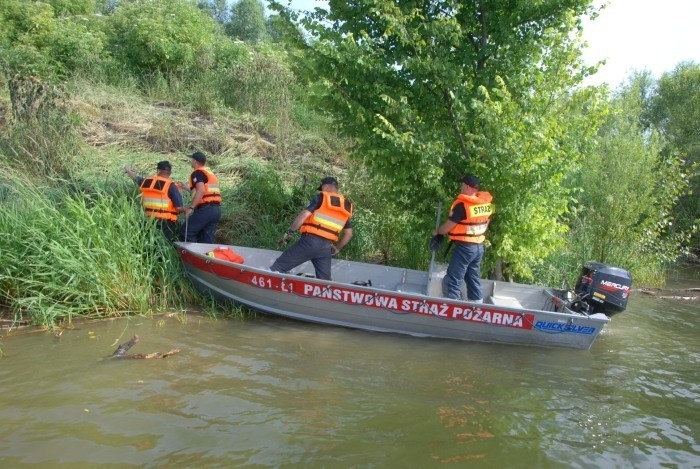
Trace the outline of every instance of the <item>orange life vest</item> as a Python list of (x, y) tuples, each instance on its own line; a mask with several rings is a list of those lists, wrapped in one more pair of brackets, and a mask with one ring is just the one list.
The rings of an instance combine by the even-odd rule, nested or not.
[(463, 204), (465, 208), (466, 218), (456, 224), (454, 228), (448, 234), (451, 240), (456, 241), (480, 244), (484, 242), (490, 216), (494, 213), (494, 205), (490, 202), (494, 199), (491, 194), (487, 192), (478, 192), (474, 195), (470, 196), (463, 194), (459, 194), (451, 207), (450, 214), (458, 204)]
[[(201, 167), (200, 170), (206, 173), (207, 181), (205, 184), (205, 190), (201, 200), (198, 204), (199, 205), (207, 203), (215, 203), (220, 204), (222, 200), (218, 179), (208, 167)], [(191, 174), (190, 179), (190, 190), (195, 188), (194, 182)]]
[(241, 255), (237, 253), (232, 249), (224, 246), (220, 246), (207, 253), (207, 256), (228, 261), (236, 263), (242, 264), (246, 261)]
[(152, 176), (144, 179), (140, 186), (143, 207), (147, 216), (168, 221), (177, 221), (177, 210), (172, 201), (168, 196), (168, 192), (172, 183), (172, 180), (158, 176)]
[(322, 198), (321, 206), (313, 212), (301, 226), (300, 232), (314, 234), (334, 242), (339, 239), (339, 235), (348, 220), (352, 216), (353, 210), (353, 206), (351, 202), (343, 197), (341, 194), (329, 192), (321, 192)]

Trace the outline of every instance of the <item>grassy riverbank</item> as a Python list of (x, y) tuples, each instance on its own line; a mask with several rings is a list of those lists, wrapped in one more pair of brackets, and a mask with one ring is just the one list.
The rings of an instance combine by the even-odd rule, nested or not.
[[(50, 326), (80, 317), (91, 318), (187, 309), (193, 305), (215, 314), (223, 310), (210, 299), (199, 296), (184, 277), (176, 253), (142, 214), (137, 188), (122, 170), (125, 164), (132, 165), (141, 175), (153, 174), (156, 162), (167, 158), (173, 165), (173, 179), (185, 183), (191, 170), (186, 153), (198, 149), (210, 155), (209, 164), (221, 180), (224, 202), (217, 238), (218, 242), (273, 248), (297, 212), (310, 200), (321, 176), (331, 174), (339, 178), (343, 190), (361, 206), (355, 217), (356, 237), (342, 254), (348, 258), (425, 268), (429, 257), (422, 237), (412, 236), (414, 226), (422, 221), (409, 215), (384, 217), (389, 210), (375, 188), (376, 181), (346, 161), (343, 149), (346, 143), (320, 125), (309, 131), (296, 124), (295, 130), (278, 135), (263, 120), (221, 108), (207, 115), (167, 99), (168, 95), (77, 80), (65, 85), (66, 98), (39, 118), (25, 122), (11, 119), (8, 95), (0, 96), (4, 111), (0, 150), (9, 157), (9, 170), (0, 176), (0, 232), (12, 234), (0, 239), (3, 267), (0, 277), (0, 303), (15, 321)], [(241, 309), (228, 306), (224, 314), (242, 314)]]

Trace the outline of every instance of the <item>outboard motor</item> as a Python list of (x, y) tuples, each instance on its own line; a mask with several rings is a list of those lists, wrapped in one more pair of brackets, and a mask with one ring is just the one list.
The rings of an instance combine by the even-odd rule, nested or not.
[(588, 262), (583, 268), (575, 287), (576, 300), (572, 304), (572, 309), (590, 314), (601, 313), (610, 316), (625, 311), (631, 289), (632, 279), (630, 273), (623, 269), (596, 262)]

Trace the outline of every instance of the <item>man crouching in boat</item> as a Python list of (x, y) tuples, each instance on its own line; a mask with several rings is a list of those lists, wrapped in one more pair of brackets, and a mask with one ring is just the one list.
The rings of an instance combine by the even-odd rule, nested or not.
[(462, 280), (466, 283), (468, 301), (483, 302), (480, 280), (481, 263), (483, 258), (485, 235), (489, 222), (489, 218), (493, 214), (492, 195), (484, 191), (479, 191), (480, 182), (478, 178), (472, 174), (468, 174), (461, 179), (460, 193), (453, 203), (447, 220), (435, 230), (434, 235), (448, 235), (455, 247), (443, 284), (443, 293), (447, 298), (456, 299), (461, 299)]
[[(310, 260), (315, 268), (316, 278), (327, 280), (331, 280), (331, 262), (332, 256), (340, 252), (352, 238), (353, 233), (351, 225), (351, 219), (353, 211), (353, 203), (338, 192), (338, 181), (332, 177), (325, 177), (318, 188), (318, 192), (307, 207), (298, 214), (280, 242), (280, 246), (286, 245), (295, 231), (299, 230), (301, 234), (300, 239), (276, 259), (272, 266), (271, 270), (285, 273), (297, 266)], [(338, 242), (341, 230), (343, 234)]]

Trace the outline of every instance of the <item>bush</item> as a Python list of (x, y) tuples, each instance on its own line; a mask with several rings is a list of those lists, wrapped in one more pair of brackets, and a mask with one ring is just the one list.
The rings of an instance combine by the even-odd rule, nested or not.
[(52, 6), (57, 17), (73, 15), (85, 15), (94, 13), (96, 9), (96, 0), (44, 0)]
[(23, 0), (3, 0), (0, 4), (0, 36), (6, 44), (11, 45), (17, 42), (28, 44), (32, 44), (32, 35), (36, 34), (40, 34), (50, 29), (53, 25), (55, 21), (53, 8), (48, 4), (44, 2), (31, 2)]
[(223, 165), (220, 168), (228, 172), (235, 171), (240, 176), (234, 186), (223, 192), (225, 212), (220, 228), (219, 236), (228, 242), (245, 245), (272, 248), (291, 222), (293, 218), (309, 201), (300, 197), (298, 188), (288, 188), (294, 183), (286, 184), (282, 181), (280, 172), (272, 165), (263, 161), (247, 158)]
[(55, 78), (57, 71), (55, 64), (47, 55), (34, 45), (24, 44), (20, 44), (7, 50), (0, 58), (0, 63), (5, 74), (9, 77), (38, 77), (48, 80)]
[(79, 17), (59, 19), (55, 27), (46, 32), (41, 39), (45, 46), (46, 52), (57, 65), (59, 70), (63, 72), (74, 72), (92, 68), (101, 61), (104, 48), (105, 36), (101, 31), (90, 28), (86, 19)]
[(3, 253), (3, 261), (0, 266), (0, 304), (10, 308), (18, 319), (29, 319), (36, 324), (51, 325), (59, 321), (70, 321), (73, 316), (101, 317), (157, 310), (193, 299), (191, 295), (183, 297), (189, 290), (176, 253), (150, 219), (146, 219), (137, 201), (133, 185), (124, 184), (97, 190), (64, 183), (62, 188), (35, 186), (23, 177), (5, 175), (0, 181), (0, 232), (15, 235), (0, 237), (0, 249)]
[(111, 51), (118, 59), (131, 68), (142, 73), (162, 72), (166, 74), (183, 72), (194, 67), (206, 68), (214, 64), (214, 46), (219, 29), (215, 22), (192, 3), (185, 0), (137, 0), (133, 2), (121, 4), (109, 19), (110, 31), (108, 40)]
[(283, 53), (268, 47), (263, 47), (250, 53), (248, 60), (242, 62), (236, 67), (231, 67), (226, 70), (221, 83), (224, 103), (232, 108), (255, 115), (269, 117), (289, 113), (291, 107), (292, 96), (291, 91), (295, 82), (295, 78)]
[[(54, 18), (54, 11), (46, 2), (28, 2), (11, 8), (12, 4), (0, 8), (0, 25), (9, 47), (3, 56), (4, 69), (8, 75), (35, 76), (46, 79), (63, 73), (83, 70), (101, 61), (105, 38), (99, 21), (83, 16), (62, 17), (58, 19)], [(65, 0), (62, 7), (68, 11), (81, 11), (85, 9)], [(94, 2), (91, 7), (94, 11)]]

